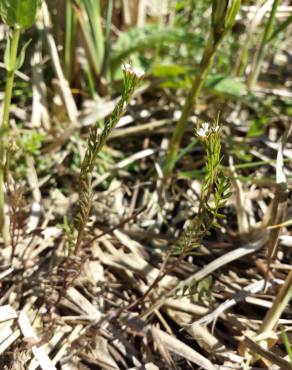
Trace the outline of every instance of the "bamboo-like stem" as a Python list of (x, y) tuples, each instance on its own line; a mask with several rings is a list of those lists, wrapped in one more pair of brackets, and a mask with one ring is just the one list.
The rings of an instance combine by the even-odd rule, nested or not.
[[(3, 115), (1, 124), (1, 128), (5, 130), (9, 125), (9, 118), (13, 86), (16, 66), (17, 54), (18, 47), (19, 43), (20, 33), (20, 28), (16, 27), (13, 30), (11, 48), (9, 51), (9, 68), (7, 71), (7, 78), (5, 92), (4, 104)], [(0, 228), (3, 233), (4, 219), (4, 171), (5, 151), (3, 138), (3, 134), (0, 138)]]
[(262, 38), (259, 50), (255, 57), (254, 65), (248, 80), (248, 85), (249, 89), (253, 89), (252, 88), (257, 81), (262, 65), (262, 64), (265, 54), (266, 47), (270, 38), (272, 34), (277, 9), (280, 2), (279, 0), (274, 0), (268, 21), (265, 28)]

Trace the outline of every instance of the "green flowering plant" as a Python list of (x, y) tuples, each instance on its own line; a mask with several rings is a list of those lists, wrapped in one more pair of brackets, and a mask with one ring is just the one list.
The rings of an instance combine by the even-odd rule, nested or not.
[[(8, 34), (4, 58), (4, 62), (7, 74), (5, 93), (3, 114), (0, 129), (3, 129), (6, 133), (9, 126), (9, 117), (11, 102), (14, 81), (15, 71), (21, 67), (24, 61), (26, 51), (29, 41), (24, 45), (18, 54), (18, 48), (21, 31), (32, 26), (36, 20), (37, 14), (43, 0), (0, 0), (0, 16), (3, 22), (11, 28), (12, 30), (11, 36)], [(4, 177), (5, 165), (6, 149), (4, 143), (8, 141), (4, 139), (4, 135), (0, 135), (0, 228), (2, 231), (4, 239), (8, 239), (4, 228)]]
[(80, 178), (79, 205), (79, 212), (77, 220), (77, 227), (78, 234), (73, 254), (78, 255), (82, 242), (87, 224), (89, 220), (92, 206), (92, 191), (91, 182), (92, 174), (95, 164), (98, 155), (105, 143), (108, 137), (124, 113), (137, 86), (143, 77), (144, 72), (137, 68), (133, 68), (130, 64), (125, 64), (122, 66), (123, 72), (123, 88), (122, 95), (113, 112), (106, 122), (102, 132), (99, 133), (100, 128), (98, 122), (93, 126), (90, 131), (87, 143), (87, 149), (83, 161), (81, 165)]
[(221, 212), (231, 194), (229, 190), (230, 188), (230, 181), (224, 174), (220, 166), (222, 158), (221, 149), (221, 128), (216, 120), (213, 124), (204, 122), (196, 129), (195, 134), (203, 146), (206, 154), (205, 166), (206, 170), (206, 174), (201, 192), (198, 212), (182, 236), (174, 253), (184, 257), (193, 253), (195, 248), (199, 245), (203, 238), (210, 233), (211, 228), (216, 227), (220, 227), (217, 220), (225, 217)]

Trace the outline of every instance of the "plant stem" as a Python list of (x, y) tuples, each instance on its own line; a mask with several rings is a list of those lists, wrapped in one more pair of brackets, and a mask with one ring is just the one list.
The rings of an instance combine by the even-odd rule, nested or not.
[[(9, 70), (7, 70), (7, 78), (5, 91), (4, 106), (2, 121), (1, 126), (2, 129), (7, 129), (9, 125), (9, 117), (11, 101), (14, 79), (16, 64), (18, 47), (20, 35), (20, 28), (16, 27), (13, 30), (11, 48), (9, 51), (10, 56), (9, 61)], [(4, 145), (3, 134), (0, 139), (0, 228), (2, 231), (4, 224), (4, 172), (5, 150)]]
[(265, 28), (261, 42), (259, 50), (255, 57), (254, 66), (252, 70), (251, 74), (249, 77), (248, 85), (249, 89), (251, 89), (257, 81), (265, 54), (265, 50), (271, 36), (276, 15), (277, 8), (280, 2), (279, 0), (274, 0), (268, 21)]
[(171, 139), (168, 151), (165, 169), (165, 174), (166, 176), (170, 175), (174, 167), (176, 159), (180, 146), (182, 138), (187, 126), (189, 117), (194, 108), (197, 99), (202, 89), (203, 85), (208, 73), (212, 66), (214, 61), (214, 57), (220, 42), (214, 43), (212, 38), (210, 36), (208, 44), (204, 52), (197, 74), (190, 91), (185, 102), (182, 112), (182, 114), (175, 128), (175, 130)]
[(7, 79), (5, 93), (4, 110), (2, 124), (4, 128), (9, 126), (8, 125), (12, 92), (14, 80), (15, 70), (16, 60), (20, 34), (20, 28), (15, 27), (13, 33), (12, 37), (12, 41), (10, 55), (10, 66), (12, 67), (7, 73)]
[(106, 78), (109, 65), (109, 61), (111, 48), (110, 37), (111, 39), (111, 27), (113, 8), (113, 0), (109, 0), (108, 2), (106, 18), (105, 42), (104, 51), (104, 55), (101, 72), (101, 75)]
[(285, 31), (285, 30), (292, 22), (292, 13), (285, 21), (278, 26), (278, 27), (269, 38), (267, 41), (267, 42), (271, 42), (273, 39), (277, 37), (279, 33)]
[(65, 41), (64, 62), (64, 67), (66, 77), (69, 82), (70, 80), (71, 75), (72, 55), (72, 42), (74, 30), (74, 17), (72, 5), (70, 0), (66, 0), (66, 20), (65, 37)]

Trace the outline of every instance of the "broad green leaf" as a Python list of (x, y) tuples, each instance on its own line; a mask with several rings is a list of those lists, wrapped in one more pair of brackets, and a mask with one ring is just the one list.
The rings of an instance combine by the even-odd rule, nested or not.
[(187, 72), (185, 67), (184, 66), (180, 66), (176, 64), (170, 64), (172, 63), (164, 64), (157, 63), (153, 65), (152, 70), (153, 76), (158, 77), (167, 77), (167, 78), (171, 77), (175, 77), (181, 75), (185, 75), (186, 73)]
[(206, 87), (212, 90), (216, 93), (232, 96), (239, 97), (245, 94), (246, 94), (246, 88), (244, 84), (238, 80), (229, 76), (227, 76), (220, 74), (218, 74), (213, 76), (209, 76), (206, 81), (205, 86)]
[(173, 63), (154, 63), (152, 67), (152, 72), (153, 76), (163, 79), (160, 85), (162, 87), (172, 88), (174, 89), (183, 88), (187, 88), (187, 89), (191, 87), (191, 83), (192, 81), (189, 75), (188, 67), (178, 65)]
[(40, 7), (42, 0), (0, 0), (0, 15), (4, 23), (12, 27), (18, 27), (22, 29), (28, 28), (28, 27), (32, 26), (36, 19), (39, 7)]

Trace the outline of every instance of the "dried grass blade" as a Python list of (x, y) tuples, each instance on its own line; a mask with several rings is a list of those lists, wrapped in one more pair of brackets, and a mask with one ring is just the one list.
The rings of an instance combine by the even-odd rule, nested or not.
[(2, 322), (10, 320), (18, 317), (18, 315), (16, 311), (12, 306), (8, 305), (3, 305), (5, 306), (0, 307), (0, 322)]
[[(22, 311), (19, 316), (19, 320), (18, 320), (21, 332), (28, 343), (32, 341), (34, 342), (38, 342), (39, 340), (33, 328), (30, 323), (28, 318), (25, 312), (23, 311)], [(32, 351), (36, 359), (37, 359), (42, 370), (57, 370), (48, 356), (43, 349), (35, 345), (32, 346)]]
[(164, 344), (164, 343), (161, 339), (160, 335), (157, 335), (157, 334), (156, 330), (152, 330), (155, 328), (153, 327), (151, 327), (151, 333), (153, 337), (154, 341), (157, 346), (159, 351), (165, 362), (165, 366), (169, 369), (177, 369), (177, 368), (170, 354), (168, 349)]
[(159, 329), (153, 327), (151, 331), (154, 333), (155, 337), (159, 339), (169, 351), (173, 352), (194, 363), (199, 366), (203, 369), (208, 370), (218, 370), (218, 367), (216, 367), (207, 359), (190, 347), (179, 340), (173, 337)]
[(279, 366), (281, 370), (291, 370), (291, 366), (290, 366), (289, 362), (286, 361), (270, 351), (266, 350), (256, 343), (251, 339), (247, 337), (245, 337), (244, 342), (248, 348), (255, 352), (261, 356), (267, 359), (273, 363)]
[(198, 281), (201, 280), (216, 270), (223, 266), (228, 264), (233, 261), (255, 252), (262, 248), (268, 240), (269, 233), (265, 231), (257, 241), (250, 243), (244, 245), (240, 247), (221, 256), (208, 264), (202, 269), (192, 275), (178, 284), (167, 293), (165, 293), (163, 297), (155, 303), (153, 305), (150, 309), (145, 312), (142, 316), (144, 318), (148, 317), (154, 310), (162, 306), (165, 302), (167, 298), (172, 297), (178, 292)]
[[(276, 190), (274, 198), (271, 205), (271, 210), (269, 222), (269, 226), (274, 225), (278, 225), (283, 223), (286, 213), (288, 194), (287, 180), (283, 170), (284, 168), (283, 151), (286, 143), (292, 129), (290, 128), (286, 130), (286, 131), (280, 141), (277, 155), (276, 174)], [(270, 238), (268, 248), (268, 267), (277, 253), (278, 241), (281, 229), (280, 227), (271, 229), (270, 234)]]
[[(197, 321), (196, 320), (196, 324), (205, 325), (209, 325), (212, 321), (216, 321), (217, 319), (222, 313), (238, 303), (244, 300), (245, 300), (248, 295), (253, 294), (260, 292), (264, 288), (265, 284), (265, 280), (261, 280), (247, 286), (240, 291), (232, 297), (233, 298), (228, 299), (221, 304), (212, 312), (203, 317)], [(271, 284), (271, 282), (269, 282), (269, 287)]]

